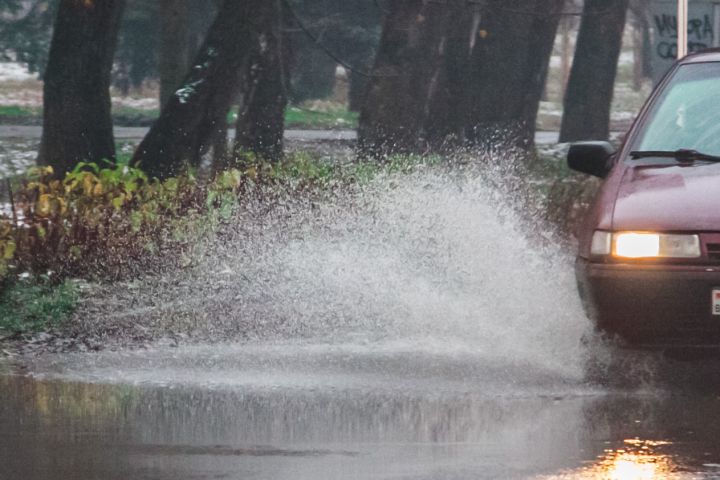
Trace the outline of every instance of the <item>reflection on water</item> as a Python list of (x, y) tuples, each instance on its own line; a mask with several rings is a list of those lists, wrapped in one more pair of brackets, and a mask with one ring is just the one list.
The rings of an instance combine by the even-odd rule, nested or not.
[(655, 453), (655, 449), (660, 446), (670, 445), (670, 442), (654, 441), (644, 441), (635, 439), (625, 441), (626, 449), (608, 450), (602, 460), (597, 466), (598, 476), (605, 476), (612, 480), (649, 480), (665, 478), (677, 469), (670, 456)]
[(548, 480), (572, 479), (623, 480), (654, 480), (692, 478), (699, 478), (682, 472), (681, 468), (675, 463), (674, 455), (663, 453), (663, 449), (672, 450), (672, 442), (664, 441), (642, 440), (637, 438), (625, 440), (621, 448), (613, 449), (605, 449), (604, 453), (598, 457), (597, 461), (581, 468), (560, 474), (547, 477)]
[(34, 480), (57, 478), (76, 478), (181, 480), (200, 478), (255, 479), (517, 479), (598, 479), (621, 480), (716, 478), (720, 447), (716, 442), (720, 421), (715, 414), (720, 404), (716, 397), (693, 398), (612, 394), (530, 397), (483, 395), (479, 384), (477, 393), (434, 390), (408, 392), (381, 390), (278, 387), (207, 387), (102, 385), (37, 381), (22, 377), (0, 377), (0, 478)]

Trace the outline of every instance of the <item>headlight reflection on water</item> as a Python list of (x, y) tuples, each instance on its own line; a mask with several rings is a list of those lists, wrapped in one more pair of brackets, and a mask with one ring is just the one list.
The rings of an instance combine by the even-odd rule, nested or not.
[(624, 448), (605, 450), (604, 454), (591, 464), (573, 471), (567, 471), (555, 476), (543, 477), (547, 480), (586, 479), (601, 480), (658, 480), (672, 478), (680, 478), (679, 469), (672, 457), (656, 452), (658, 448), (670, 444), (669, 442), (634, 439), (624, 440)]
[(644, 441), (637, 439), (625, 441), (627, 449), (607, 450), (601, 461), (591, 468), (596, 469), (597, 478), (612, 480), (652, 480), (664, 478), (675, 471), (676, 467), (670, 457), (654, 453), (653, 449), (669, 443), (667, 442)]

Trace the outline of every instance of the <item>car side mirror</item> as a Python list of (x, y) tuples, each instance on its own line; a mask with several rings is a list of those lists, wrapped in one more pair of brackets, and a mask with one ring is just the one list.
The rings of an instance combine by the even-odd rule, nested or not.
[(605, 178), (609, 173), (612, 167), (611, 158), (616, 151), (610, 143), (603, 141), (588, 141), (575, 143), (571, 145), (568, 153), (567, 160), (569, 168), (579, 172), (602, 178)]

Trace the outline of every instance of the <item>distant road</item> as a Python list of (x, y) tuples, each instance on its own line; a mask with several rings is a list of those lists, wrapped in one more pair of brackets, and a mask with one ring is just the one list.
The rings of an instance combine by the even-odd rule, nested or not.
[[(356, 133), (354, 130), (289, 130), (285, 132), (286, 138), (293, 140), (319, 141), (342, 140), (356, 140)], [(42, 127), (36, 126), (22, 126), (0, 125), (0, 138), (41, 139)], [(129, 140), (138, 139), (143, 138), (148, 131), (148, 127), (119, 127), (115, 128), (115, 139)], [(232, 129), (230, 134), (234, 133)]]
[[(351, 141), (357, 138), (355, 130), (286, 130), (285, 137), (290, 140), (305, 141), (329, 141), (338, 140)], [(0, 125), (0, 139), (18, 138), (21, 139), (41, 139), (42, 128), (37, 126), (22, 126)], [(148, 130), (146, 127), (119, 127), (115, 129), (115, 135), (116, 139), (127, 140), (140, 139), (144, 137)], [(550, 144), (557, 143), (558, 137), (558, 132), (551, 132), (543, 131), (536, 134), (536, 143), (541, 144)]]

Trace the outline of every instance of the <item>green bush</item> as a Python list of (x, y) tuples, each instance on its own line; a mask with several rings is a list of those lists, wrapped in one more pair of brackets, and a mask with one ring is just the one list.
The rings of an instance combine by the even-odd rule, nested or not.
[(220, 224), (231, 219), (243, 197), (262, 195), (265, 202), (301, 191), (328, 192), (342, 185), (364, 183), (383, 172), (400, 172), (439, 162), (439, 157), (401, 156), (391, 157), (383, 164), (365, 163), (332, 164), (298, 153), (279, 163), (264, 163), (249, 155), (244, 159), (243, 168), (226, 170), (209, 179), (200, 179), (190, 173), (163, 181), (150, 180), (142, 171), (125, 165), (112, 165), (104, 168), (94, 164), (81, 163), (61, 180), (54, 179), (52, 169), (45, 167), (33, 168), (24, 177), (15, 180), (14, 192), (17, 226), (9, 216), (0, 217), (0, 283), (21, 273), (37, 276), (52, 272), (54, 279), (81, 278), (88, 280), (111, 281), (157, 272), (166, 267), (188, 266), (202, 246)]
[(15, 214), (19, 224), (14, 226), (11, 218), (0, 218), (0, 279), (10, 274), (28, 272), (38, 276), (52, 271), (58, 278), (117, 279), (140, 272), (140, 268), (151, 271), (166, 261), (159, 253), (163, 251), (182, 250), (193, 234), (204, 235), (214, 224), (206, 220), (208, 211), (213, 210), (213, 219), (226, 218), (237, 203), (237, 195), (243, 176), (239, 171), (229, 171), (208, 182), (200, 182), (190, 174), (160, 182), (148, 179), (142, 171), (126, 166), (112, 166), (105, 168), (92, 164), (82, 163), (62, 180), (53, 179), (51, 168), (33, 168), (15, 187)]
[(0, 292), (0, 336), (30, 333), (58, 326), (75, 310), (78, 299), (78, 286), (69, 280), (56, 285), (46, 279), (38, 281), (21, 280)]

